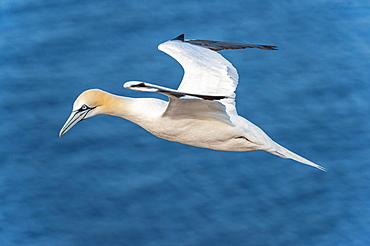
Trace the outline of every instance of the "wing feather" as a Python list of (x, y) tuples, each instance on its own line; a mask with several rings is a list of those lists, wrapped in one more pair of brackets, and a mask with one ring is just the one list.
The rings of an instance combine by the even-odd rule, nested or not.
[(233, 125), (228, 114), (226, 113), (226, 109), (224, 104), (219, 101), (215, 101), (198, 99), (184, 99), (170, 98), (170, 101), (166, 110), (163, 116), (168, 117), (179, 119), (195, 119), (205, 121), (217, 121), (222, 122), (229, 125)]
[(178, 90), (189, 93), (210, 95), (223, 96), (230, 98), (235, 98), (235, 91), (238, 81), (238, 76), (237, 71), (233, 65), (218, 53), (209, 49), (178, 40), (171, 40), (159, 45), (158, 49), (168, 54), (178, 61), (182, 66), (184, 70), (184, 76)]
[(146, 92), (155, 92), (163, 94), (171, 98), (171, 97), (180, 98), (186, 98), (195, 97), (200, 98), (206, 100), (219, 100), (227, 98), (228, 97), (222, 96), (216, 96), (199, 94), (187, 93), (176, 90), (175, 90), (161, 86), (155, 85), (149, 83), (138, 81), (129, 81), (124, 84), (124, 87), (127, 89)]
[(163, 94), (169, 97), (169, 102), (167, 107), (163, 115), (165, 117), (169, 117), (179, 119), (193, 119), (214, 121), (218, 121), (222, 122), (226, 124), (232, 125), (229, 115), (226, 112), (226, 106), (223, 100), (233, 100), (227, 98), (223, 96), (213, 96), (196, 94), (179, 92), (179, 91), (160, 86), (155, 85), (144, 82), (138, 81), (129, 81), (124, 84), (125, 89), (130, 89), (138, 91), (149, 92), (154, 92)]
[[(203, 40), (185, 40), (183, 34), (175, 38), (159, 45), (158, 49), (168, 54), (180, 63), (184, 70), (184, 76), (177, 90), (142, 82), (133, 81), (125, 83), (124, 87), (132, 90), (161, 93), (167, 95), (170, 99), (169, 106), (167, 110), (168, 114), (175, 115), (174, 107), (178, 111), (192, 109), (196, 111), (196, 105), (202, 106), (207, 105), (224, 105), (223, 111), (225, 115), (221, 117), (227, 116), (225, 112), (229, 114), (236, 114), (235, 101), (235, 92), (238, 82), (238, 74), (236, 68), (226, 59), (215, 51), (226, 49), (233, 49), (256, 48), (268, 50), (275, 50), (276, 46), (246, 44), (230, 42)], [(194, 103), (192, 102), (186, 103), (185, 100), (191, 100), (195, 97), (203, 99), (207, 101), (202, 103), (198, 102)], [(218, 100), (217, 102), (211, 100)]]

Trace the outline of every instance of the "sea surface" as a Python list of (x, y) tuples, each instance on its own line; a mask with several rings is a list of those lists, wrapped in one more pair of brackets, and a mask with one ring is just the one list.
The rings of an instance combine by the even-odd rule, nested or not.
[[(144, 0), (133, 1), (21, 0), (0, 0), (0, 246), (68, 246), (135, 245), (162, 246), (365, 246), (370, 244), (370, 2), (361, 0), (301, 0), (297, 1), (203, 0), (198, 1)], [(74, 99), (85, 89), (99, 88), (115, 94), (133, 97), (158, 97), (150, 93), (138, 92), (123, 89), (123, 83), (130, 80), (141, 80), (177, 89), (183, 73), (181, 66), (169, 56), (157, 50), (157, 45), (184, 32), (187, 38), (230, 41), (279, 46), (278, 52), (252, 49), (220, 51), (238, 70), (240, 78), (237, 94), (237, 107), (240, 114), (259, 126), (280, 144), (328, 169), (328, 173), (260, 151), (244, 153), (221, 152), (182, 145), (156, 138), (131, 122), (113, 116), (98, 116), (79, 123), (62, 138), (57, 135), (70, 113)]]

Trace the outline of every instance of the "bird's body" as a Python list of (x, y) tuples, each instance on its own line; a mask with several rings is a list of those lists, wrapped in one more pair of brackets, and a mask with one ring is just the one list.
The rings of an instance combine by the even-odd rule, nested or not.
[(60, 132), (61, 136), (80, 121), (98, 114), (106, 114), (121, 117), (133, 122), (158, 137), (168, 140), (198, 147), (224, 151), (242, 152), (258, 150), (263, 150), (284, 158), (290, 158), (323, 170), (324, 168), (286, 149), (275, 142), (257, 126), (237, 114), (235, 104), (235, 90), (238, 80), (238, 74), (233, 65), (214, 50), (230, 48), (234, 49), (247, 48), (276, 49), (272, 46), (247, 45), (236, 43), (201, 40), (193, 40), (185, 41), (182, 36), (159, 45), (159, 49), (174, 57), (183, 66), (185, 73), (178, 90), (174, 90), (144, 82), (131, 81), (125, 83), (124, 88), (140, 91), (161, 93), (169, 96), (169, 101), (152, 98), (131, 98), (115, 95), (96, 89), (88, 90), (82, 93), (75, 101), (72, 114)]

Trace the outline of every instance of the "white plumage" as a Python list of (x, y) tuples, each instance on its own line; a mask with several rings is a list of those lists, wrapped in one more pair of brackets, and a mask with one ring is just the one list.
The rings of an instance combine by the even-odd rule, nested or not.
[(244, 118), (238, 115), (235, 106), (235, 91), (238, 81), (237, 69), (215, 50), (230, 49), (257, 48), (269, 50), (274, 50), (275, 46), (254, 45), (226, 42), (203, 40), (184, 40), (184, 35), (180, 36), (159, 45), (159, 49), (176, 59), (184, 69), (184, 77), (177, 90), (138, 81), (131, 81), (124, 84), (125, 88), (138, 91), (162, 93), (169, 97), (169, 101), (151, 98), (131, 98), (115, 95), (96, 89), (84, 91), (75, 101), (72, 113), (60, 132), (60, 137), (80, 121), (98, 114), (107, 114), (122, 117), (139, 125), (154, 135), (164, 139), (198, 147), (224, 151), (232, 151), (239, 152), (259, 150), (263, 150), (284, 158), (289, 158), (325, 171), (324, 168), (288, 150), (275, 142), (265, 133), (261, 129)]

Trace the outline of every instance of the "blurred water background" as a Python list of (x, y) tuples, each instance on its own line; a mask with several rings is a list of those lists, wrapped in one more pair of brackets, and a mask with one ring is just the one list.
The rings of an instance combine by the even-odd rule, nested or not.
[[(48, 246), (85, 245), (232, 245), (359, 246), (370, 245), (370, 179), (369, 150), (370, 76), (369, 47), (370, 5), (368, 1), (322, 0), (277, 1), (221, 0), (179, 1), (162, 0), (114, 1), (81, 1), (1, 0), (0, 5), (0, 138), (0, 245)], [(99, 116), (80, 123), (60, 139), (58, 133), (68, 116), (75, 98), (85, 89), (98, 88), (117, 94), (134, 97), (150, 97), (156, 95), (125, 90), (121, 85), (128, 80), (142, 80), (176, 89), (182, 77), (182, 68), (177, 62), (157, 49), (157, 45), (184, 32), (188, 38), (208, 39), (273, 45), (277, 45), (280, 51), (244, 50), (220, 52), (239, 70), (240, 82), (237, 91), (238, 112), (258, 125), (280, 144), (327, 168), (328, 173), (263, 152), (237, 153), (220, 152), (187, 146), (158, 139), (132, 123), (116, 117)]]

